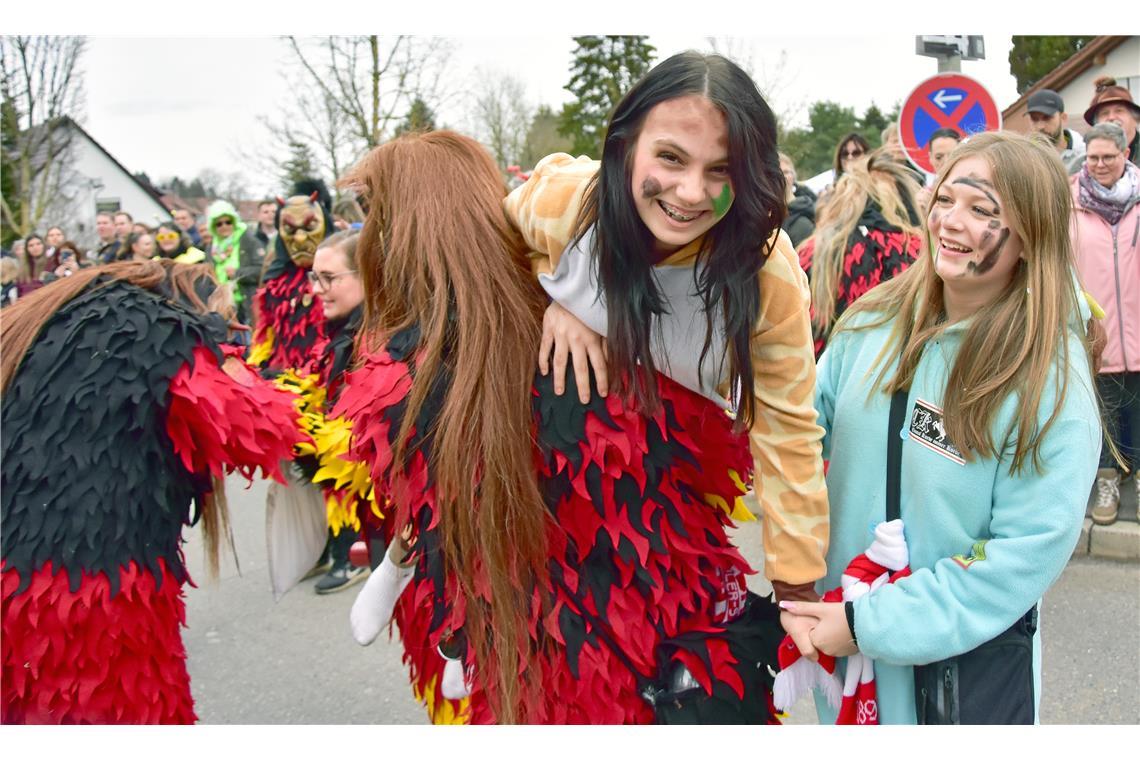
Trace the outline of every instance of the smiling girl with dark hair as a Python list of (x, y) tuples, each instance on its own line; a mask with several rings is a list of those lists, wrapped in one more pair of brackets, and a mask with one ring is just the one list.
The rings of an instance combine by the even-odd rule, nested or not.
[[(745, 619), (761, 639), (778, 630), (771, 602), (746, 595), (744, 576), (752, 570), (726, 536), (731, 518), (752, 519), (741, 500), (753, 468), (757, 495), (765, 516), (766, 571), (780, 598), (816, 598), (812, 585), (824, 572), (828, 517), (820, 456), (821, 432), (809, 400), (814, 381), (807, 283), (789, 239), (780, 231), (785, 187), (777, 156), (775, 119), (750, 78), (725, 57), (687, 52), (671, 57), (651, 70), (617, 105), (607, 131), (601, 162), (556, 153), (539, 162), (531, 178), (507, 198), (506, 211), (532, 250), (532, 265), (553, 302), (546, 312), (536, 393), (544, 495), (560, 528), (550, 545), (554, 608), (547, 623), (562, 645), (557, 657), (543, 663), (545, 692), (541, 719), (557, 722), (644, 723), (655, 715), (639, 691), (659, 673), (688, 694), (714, 695), (726, 710), (702, 718), (719, 722), (772, 722), (765, 667), (736, 651), (724, 631)], [(806, 626), (793, 634), (809, 648)], [(573, 380), (571, 394), (562, 395), (566, 376)], [(573, 354), (574, 372), (566, 374), (567, 354)], [(552, 347), (554, 372), (547, 372)]]

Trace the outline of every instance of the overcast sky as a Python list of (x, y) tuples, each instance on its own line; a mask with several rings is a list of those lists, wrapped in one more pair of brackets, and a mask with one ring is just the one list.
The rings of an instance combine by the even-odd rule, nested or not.
[[(195, 176), (204, 168), (245, 173), (254, 195), (279, 191), (272, 178), (240, 158), (268, 140), (259, 117), (279, 115), (288, 103), (292, 85), (280, 73), (290, 56), (285, 43), (269, 33), (307, 30), (289, 11), (293, 4), (278, 2), (253, 12), (209, 0), (163, 7), (186, 9), (185, 22), (176, 27), (147, 28), (155, 5), (139, 3), (137, 12), (114, 16), (124, 22), (108, 24), (108, 15), (80, 18), (77, 30), (58, 20), (72, 16), (63, 12), (56, 18), (12, 19), (12, 27), (30, 23), (34, 31), (93, 32), (83, 63), (87, 95), (84, 123), (90, 134), (132, 171), (145, 171), (154, 179)], [(406, 31), (450, 36), (454, 48), (447, 74), (458, 91), (469, 91), (475, 68), (509, 73), (525, 81), (531, 103), (558, 106), (571, 97), (565, 88), (574, 45), (570, 35), (594, 32), (647, 32), (660, 60), (686, 48), (708, 49), (708, 33), (728, 41), (724, 31), (767, 35), (734, 38), (734, 53), (752, 58), (752, 72), (776, 110), (798, 125), (805, 123), (809, 103), (831, 99), (861, 112), (873, 102), (886, 111), (937, 70), (935, 59), (916, 56), (914, 34), (933, 31), (899, 3), (858, 4), (863, 19), (846, 22), (844, 6), (814, 1), (801, 12), (786, 6), (774, 11), (761, 2), (733, 5), (699, 4), (702, 9), (723, 7), (728, 13), (702, 35), (683, 36), (669, 33), (693, 24), (662, 23), (673, 3), (649, 2), (640, 7), (662, 11), (642, 18), (637, 12), (613, 22), (625, 28), (606, 28), (613, 15), (598, 15), (603, 23), (589, 24), (589, 12), (580, 12), (573, 29), (535, 21), (531, 32), (511, 34), (487, 22), (490, 11), (465, 24), (463, 16), (477, 6), (467, 4), (429, 18), (390, 19), (387, 7), (382, 18)], [(987, 60), (963, 63), (963, 73), (981, 81), (1002, 109), (1018, 96), (1007, 62), (1010, 40), (1008, 22), (988, 16), (966, 31), (934, 27), (940, 33), (967, 31), (984, 34)], [(442, 107), (439, 122), (463, 130), (469, 125), (461, 97)], [(371, 3), (371, 13), (361, 11), (358, 29), (318, 29), (327, 32), (365, 32), (380, 4)], [(265, 27), (266, 37), (209, 37), (210, 32), (253, 33)], [(537, 2), (521, 4), (531, 14), (542, 4)], [(310, 10), (318, 6), (306, 2), (296, 7)], [(192, 36), (158, 36), (175, 32)], [(284, 29), (282, 19), (295, 20)]]

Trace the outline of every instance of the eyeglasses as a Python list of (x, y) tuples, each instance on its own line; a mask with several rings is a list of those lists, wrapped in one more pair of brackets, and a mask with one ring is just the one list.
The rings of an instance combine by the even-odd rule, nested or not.
[(233, 226), (234, 222), (229, 219), (219, 219), (215, 221), (215, 226)]
[(160, 242), (170, 242), (179, 240), (181, 236), (177, 233), (171, 232), (161, 232), (156, 235), (156, 240)]
[(1108, 165), (1114, 163), (1123, 156), (1123, 153), (1115, 153), (1115, 154), (1104, 156), (1100, 156), (1086, 155), (1086, 160), (1088, 164), (1095, 165), (1101, 164)]
[(864, 155), (864, 151), (861, 149), (854, 151), (841, 151), (840, 155), (843, 158), (856, 158), (860, 157)]
[(344, 276), (351, 274), (355, 274), (358, 270), (348, 270), (343, 272), (330, 275), (316, 272), (310, 270), (307, 274), (308, 281), (315, 287), (319, 285), (323, 291), (331, 288), (334, 281)]

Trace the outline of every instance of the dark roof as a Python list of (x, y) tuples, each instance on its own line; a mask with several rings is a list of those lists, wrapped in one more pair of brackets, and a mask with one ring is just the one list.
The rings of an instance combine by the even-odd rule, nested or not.
[(1029, 96), (1039, 89), (1061, 90), (1094, 65), (1102, 65), (1097, 60), (1128, 40), (1130, 36), (1097, 36), (1039, 80), (1017, 100), (1002, 111), (1003, 123), (1008, 116), (1024, 109)]
[(93, 145), (97, 148), (114, 164), (141, 189), (165, 209), (170, 212), (170, 206), (165, 202), (161, 193), (151, 185), (137, 178), (108, 151), (76, 122), (69, 117), (65, 116), (60, 119), (60, 126), (71, 126), (81, 134)]

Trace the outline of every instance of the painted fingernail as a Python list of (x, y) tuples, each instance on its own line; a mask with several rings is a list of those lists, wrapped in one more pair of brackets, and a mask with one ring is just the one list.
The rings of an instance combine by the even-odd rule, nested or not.
[(794, 604), (789, 601), (780, 601), (778, 606), (782, 609), (789, 610), (794, 609)]

